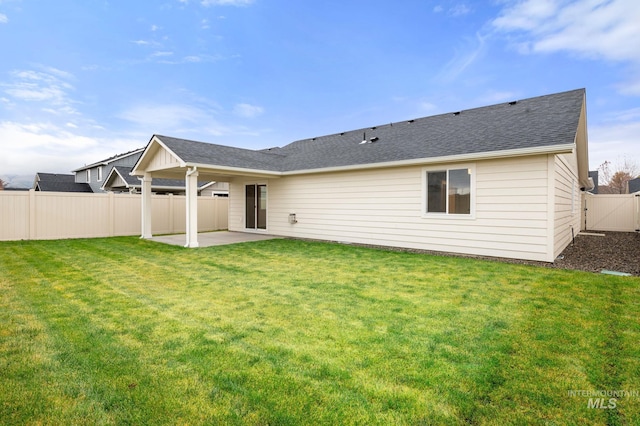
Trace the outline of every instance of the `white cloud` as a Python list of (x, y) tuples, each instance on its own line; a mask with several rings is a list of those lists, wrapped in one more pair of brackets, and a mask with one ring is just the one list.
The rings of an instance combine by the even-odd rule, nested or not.
[(166, 51), (160, 51), (156, 52), (155, 51), (152, 55), (151, 53), (151, 57), (162, 57), (171, 56), (175, 53), (174, 52)]
[(637, 147), (638, 134), (640, 134), (640, 108), (634, 108), (628, 110), (620, 111), (606, 115), (604, 122), (589, 126), (589, 144), (590, 168), (593, 169), (605, 161), (613, 161), (617, 158), (621, 157), (625, 157), (640, 164), (640, 154)]
[[(158, 62), (159, 63), (171, 65), (191, 63), (213, 62), (223, 59), (219, 56), (207, 55), (190, 55), (177, 59), (170, 60), (166, 59), (159, 59)], [(157, 55), (151, 56), (151, 60), (162, 56), (164, 55)], [(168, 56), (167, 54), (163, 56)]]
[(213, 6), (246, 6), (252, 4), (254, 0), (201, 0), (201, 4), (206, 7)]
[(15, 101), (41, 103), (44, 110), (48, 109), (70, 114), (78, 114), (72, 104), (77, 103), (69, 98), (69, 92), (73, 91), (74, 87), (63, 79), (71, 79), (74, 77), (69, 73), (54, 68), (46, 67), (39, 67), (47, 72), (30, 70), (14, 71), (11, 73), (12, 81), (7, 83), (0, 84), (5, 94), (9, 95)]
[(37, 172), (66, 173), (83, 165), (100, 160), (121, 152), (125, 152), (142, 146), (146, 140), (131, 138), (110, 137), (106, 138), (95, 138), (77, 133), (77, 129), (72, 126), (61, 127), (49, 122), (20, 123), (9, 121), (0, 121), (0, 140), (13, 142), (11, 149), (5, 149), (0, 157), (0, 175), (33, 175)]
[(211, 118), (207, 112), (199, 108), (193, 106), (180, 104), (165, 104), (157, 105), (138, 105), (130, 107), (119, 115), (119, 117), (147, 130), (150, 134), (165, 131), (174, 131), (186, 126), (191, 126), (207, 120)]
[(8, 23), (8, 18), (5, 14), (1, 14), (0, 12), (0, 24), (3, 24)]
[(160, 29), (160, 27), (156, 25), (152, 25), (150, 29), (151, 29), (152, 32), (154, 32)]
[(195, 56), (187, 56), (183, 58), (184, 62), (193, 63), (197, 63), (202, 61), (202, 57), (193, 55)]
[(262, 107), (249, 104), (245, 103), (240, 103), (235, 105), (233, 112), (237, 115), (241, 117), (249, 118), (253, 118), (263, 114), (264, 110)]
[(49, 123), (38, 123), (26, 124), (4, 121), (0, 125), (0, 140), (13, 142), (12, 148), (3, 150), (3, 154), (0, 158), (0, 172), (7, 174), (31, 174), (39, 171), (48, 172), (67, 172), (73, 168), (81, 166), (80, 159), (75, 156), (96, 144), (96, 141), (86, 137), (76, 135)]
[[(472, 11), (470, 7), (463, 3), (459, 3), (447, 9), (446, 13), (450, 16), (457, 17), (465, 15)], [(445, 11), (445, 8), (441, 5), (437, 5), (432, 9), (433, 13), (441, 13)]]
[(456, 51), (454, 58), (446, 64), (440, 73), (438, 74), (437, 79), (449, 82), (454, 80), (476, 61), (481, 57), (485, 50), (486, 40), (486, 36), (483, 36), (477, 33), (475, 39), (465, 39), (467, 45), (458, 51)]
[(492, 24), (496, 29), (507, 32), (518, 32), (523, 34), (531, 52), (546, 52), (569, 51), (585, 57), (617, 61), (628, 61), (640, 63), (640, 25), (640, 3), (636, 0), (581, 0), (566, 2), (561, 2), (550, 0), (525, 0), (511, 3)]
[(450, 8), (448, 13), (452, 16), (456, 17), (465, 15), (471, 12), (470, 8), (464, 4), (458, 4), (451, 8)]

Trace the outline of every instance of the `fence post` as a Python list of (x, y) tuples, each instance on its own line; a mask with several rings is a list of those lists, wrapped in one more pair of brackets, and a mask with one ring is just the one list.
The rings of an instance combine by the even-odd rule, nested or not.
[(172, 234), (175, 232), (174, 215), (174, 196), (173, 192), (168, 194), (169, 212), (169, 233)]
[(29, 224), (28, 239), (31, 240), (36, 239), (36, 198), (35, 189), (29, 189)]
[(109, 232), (109, 237), (113, 237), (115, 234), (115, 209), (114, 194), (111, 190), (108, 193), (108, 213), (109, 227), (108, 234)]
[(220, 220), (220, 215), (221, 217), (219, 210), (220, 210), (221, 198), (219, 197), (214, 197), (214, 204), (215, 224), (215, 229), (216, 231), (221, 229)]

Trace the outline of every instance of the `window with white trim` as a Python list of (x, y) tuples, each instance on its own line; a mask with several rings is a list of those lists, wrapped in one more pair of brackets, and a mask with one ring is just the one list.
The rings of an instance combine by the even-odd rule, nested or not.
[(88, 169), (86, 171), (86, 182), (89, 183), (91, 182), (91, 171), (92, 170)]
[(435, 215), (452, 215), (464, 217), (472, 215), (473, 193), (473, 167), (459, 167), (455, 167), (436, 169), (425, 169), (423, 178), (425, 183), (424, 206), (423, 214), (428, 216)]
[(100, 165), (97, 169), (97, 181), (102, 181), (103, 167), (101, 166)]

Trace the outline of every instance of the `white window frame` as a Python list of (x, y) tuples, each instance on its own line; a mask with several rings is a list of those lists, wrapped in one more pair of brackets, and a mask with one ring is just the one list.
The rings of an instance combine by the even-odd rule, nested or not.
[(86, 182), (89, 183), (91, 182), (91, 169), (87, 169), (86, 172)]
[[(428, 219), (463, 220), (474, 220), (476, 217), (476, 167), (475, 163), (464, 163), (460, 164), (449, 164), (437, 166), (422, 167), (421, 218)], [(470, 185), (471, 196), (470, 199), (470, 214), (457, 214), (445, 212), (427, 212), (428, 183), (427, 178), (427, 173), (431, 172), (457, 170), (455, 169), (469, 169), (471, 174)], [(447, 196), (447, 211), (448, 209), (448, 194)], [(447, 177), (448, 180), (448, 172)], [(447, 186), (448, 189), (448, 181)]]
[(103, 167), (101, 166), (100, 165), (97, 169), (97, 180), (98, 182), (102, 181), (103, 171)]

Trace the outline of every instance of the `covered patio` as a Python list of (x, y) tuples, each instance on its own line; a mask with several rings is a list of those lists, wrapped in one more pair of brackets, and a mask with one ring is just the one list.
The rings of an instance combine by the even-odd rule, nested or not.
[[(206, 245), (217, 245), (213, 240), (220, 239), (222, 244), (231, 244), (237, 236), (223, 237), (219, 231), (210, 235), (198, 233), (198, 181), (230, 182), (234, 178), (268, 179), (281, 176), (276, 167), (278, 156), (244, 149), (184, 140), (158, 135), (154, 135), (131, 172), (131, 176), (138, 176), (141, 181), (142, 203), (141, 238), (174, 244), (179, 244), (191, 248), (205, 246), (205, 240), (212, 240)], [(185, 234), (153, 238), (151, 229), (153, 215), (151, 205), (153, 179), (184, 179), (186, 188), (186, 209), (185, 213), (186, 229)], [(257, 237), (275, 238), (261, 232), (257, 232)]]

